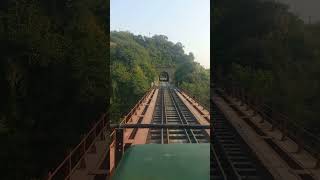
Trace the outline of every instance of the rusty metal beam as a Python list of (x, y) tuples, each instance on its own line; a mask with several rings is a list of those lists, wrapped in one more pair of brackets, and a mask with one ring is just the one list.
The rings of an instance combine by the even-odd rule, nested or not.
[(110, 124), (111, 129), (112, 128), (117, 128), (115, 129), (122, 128), (150, 128), (161, 129), (165, 128), (172, 129), (210, 129), (210, 125), (206, 125), (192, 124)]

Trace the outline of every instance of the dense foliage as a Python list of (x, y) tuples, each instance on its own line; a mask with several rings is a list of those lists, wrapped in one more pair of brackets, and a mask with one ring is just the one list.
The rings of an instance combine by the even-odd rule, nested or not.
[(247, 0), (238, 1), (228, 0), (215, 0), (214, 19), (214, 27), (213, 31), (214, 47), (215, 80), (222, 80), (225, 82), (232, 82), (243, 87), (250, 93), (264, 98), (267, 103), (279, 111), (288, 114), (291, 121), (299, 124), (315, 133), (320, 133), (320, 122), (318, 118), (320, 117), (320, 93), (319, 95), (320, 87), (320, 23), (311, 24), (307, 24), (289, 11), (286, 5), (281, 4), (269, 1)]
[(197, 100), (208, 109), (210, 108), (210, 70), (208, 69), (204, 69), (200, 64), (193, 62), (192, 63), (188, 63), (178, 66), (176, 73), (176, 78), (178, 87), (182, 88), (182, 89), (187, 91), (190, 95), (194, 96), (196, 100)]
[(64, 157), (68, 149), (75, 145), (82, 135), (107, 107), (108, 65), (108, 37), (107, 12), (108, 2), (103, 0), (78, 0), (74, 1), (64, 0), (1, 0), (0, 5), (0, 39), (1, 43), (0, 80), (0, 137), (1, 145), (0, 152), (1, 170), (0, 179), (30, 179), (34, 177), (43, 177), (49, 169), (55, 167)]
[(110, 37), (111, 42), (110, 43), (111, 77), (112, 85), (111, 108), (111, 115), (112, 121), (118, 121), (120, 117), (129, 111), (143, 94), (150, 88), (153, 81), (155, 77), (155, 70), (151, 63), (149, 52), (141, 45), (137, 42), (134, 35), (130, 33), (124, 32), (111, 32)]
[(158, 80), (158, 73), (156, 67), (159, 65), (172, 65), (176, 67), (175, 77), (170, 78), (174, 78), (176, 83), (190, 91), (200, 99), (205, 101), (209, 101), (209, 70), (205, 70), (204, 68), (194, 61), (193, 53), (185, 54), (182, 44), (169, 41), (167, 37), (163, 35), (155, 35), (152, 37), (147, 37), (139, 35), (135, 35), (129, 32), (119, 32), (113, 31), (110, 35), (111, 72), (112, 86), (111, 111), (113, 121), (118, 121), (120, 117), (130, 110), (130, 109), (146, 91), (146, 90), (150, 88), (152, 83)]

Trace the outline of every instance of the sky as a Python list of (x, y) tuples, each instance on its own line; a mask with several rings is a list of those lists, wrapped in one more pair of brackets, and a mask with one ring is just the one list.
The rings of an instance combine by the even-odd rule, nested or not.
[(137, 35), (152, 36), (156, 34), (159, 34), (167, 36), (169, 40), (175, 43), (180, 41), (184, 46), (185, 53), (193, 52), (196, 61), (206, 68), (210, 68), (210, 0), (111, 0), (110, 9), (110, 20), (111, 30), (122, 31), (129, 31)]
[(320, 0), (276, 0), (278, 1), (289, 5), (291, 11), (298, 15), (300, 17), (307, 22), (309, 22), (309, 16), (311, 21), (312, 22), (316, 22), (320, 21)]

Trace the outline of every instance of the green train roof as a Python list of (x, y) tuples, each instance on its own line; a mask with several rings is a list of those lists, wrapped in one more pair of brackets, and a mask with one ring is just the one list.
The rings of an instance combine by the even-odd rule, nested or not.
[(206, 143), (207, 144), (156, 144), (136, 145), (129, 148), (124, 155), (121, 160), (111, 179), (112, 180), (175, 180), (179, 179), (188, 180), (206, 180), (210, 179), (210, 145)]

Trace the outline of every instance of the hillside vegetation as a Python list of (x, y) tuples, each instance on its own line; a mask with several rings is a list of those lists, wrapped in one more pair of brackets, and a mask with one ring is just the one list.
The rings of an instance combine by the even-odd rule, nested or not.
[(113, 121), (118, 121), (121, 116), (125, 115), (138, 100), (151, 86), (152, 82), (156, 81), (158, 77), (156, 69), (156, 65), (174, 65), (176, 68), (175, 80), (177, 85), (188, 90), (204, 102), (208, 104), (210, 94), (209, 89), (209, 70), (207, 70), (194, 61), (194, 57), (192, 53), (186, 54), (181, 43), (174, 43), (168, 40), (167, 36), (161, 35), (155, 35), (152, 37), (147, 37), (139, 35), (135, 35), (129, 32), (118, 32), (114, 31), (110, 33), (111, 73), (112, 86), (111, 111)]
[(288, 115), (291, 122), (294, 122), (314, 133), (320, 135), (320, 123), (319, 119), (320, 115), (320, 77), (320, 23), (307, 24), (289, 11), (286, 5), (281, 4), (268, 1), (246, 0), (239, 1), (227, 0), (215, 0), (213, 39), (214, 37), (215, 81), (232, 82), (246, 89), (249, 93), (263, 98), (263, 100), (275, 109)]
[(108, 36), (109, 30), (107, 22), (107, 1), (101, 0), (79, 0), (75, 1), (63, 0), (48, 1), (44, 0), (0, 0), (0, 46), (1, 51), (0, 70), (0, 140), (1, 144), (0, 153), (0, 179), (19, 180), (38, 178), (42, 178), (62, 161), (69, 149), (79, 142), (82, 134), (86, 133), (91, 126), (107, 108), (108, 88)]

